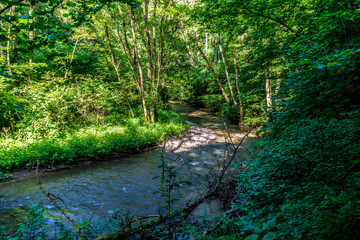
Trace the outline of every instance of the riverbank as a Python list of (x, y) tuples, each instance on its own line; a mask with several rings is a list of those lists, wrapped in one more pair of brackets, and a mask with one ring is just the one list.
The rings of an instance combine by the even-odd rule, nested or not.
[(143, 151), (165, 140), (165, 138), (182, 133), (186, 128), (186, 124), (183, 118), (177, 114), (169, 111), (160, 110), (160, 114), (159, 121), (154, 124), (145, 122), (140, 118), (130, 118), (124, 119), (116, 126), (91, 127), (83, 128), (76, 132), (68, 133), (65, 137), (52, 139), (29, 142), (9, 139), (0, 143), (0, 180), (10, 180), (14, 178), (21, 178), (34, 175), (35, 167), (39, 161), (42, 172), (54, 171), (75, 166), (80, 166), (89, 164), (93, 161), (102, 161), (114, 157), (118, 157), (124, 154), (131, 154)]
[[(237, 126), (228, 124), (226, 129), (232, 129), (230, 134), (226, 131), (223, 120), (203, 109), (195, 109), (189, 106), (173, 104), (173, 108), (188, 121), (186, 127), (190, 125), (188, 131), (168, 138), (161, 143), (155, 144), (150, 148), (166, 148), (159, 151), (148, 151), (138, 154), (129, 153), (113, 154), (98, 157), (77, 159), (74, 164), (81, 167), (70, 166), (74, 168), (59, 171), (58, 167), (44, 169), (41, 179), (45, 187), (53, 194), (61, 197), (62, 201), (73, 215), (78, 223), (91, 218), (92, 226), (100, 228), (102, 223), (96, 220), (110, 215), (116, 209), (121, 208), (140, 218), (144, 216), (152, 216), (161, 213), (166, 203), (160, 195), (153, 194), (159, 190), (159, 178), (153, 178), (162, 175), (158, 165), (166, 158), (166, 174), (174, 173), (176, 176), (175, 189), (170, 190), (173, 201), (171, 209), (181, 209), (192, 199), (193, 212), (188, 215), (187, 221), (194, 224), (203, 217), (204, 209), (210, 210), (209, 214), (216, 213), (216, 216), (229, 206), (229, 201), (223, 184), (212, 184), (217, 179), (223, 168), (231, 162), (233, 155), (230, 148), (230, 136), (234, 144), (238, 143), (244, 136), (244, 132), (235, 130)], [(4, 210), (0, 213), (6, 219), (14, 219), (11, 214), (19, 208), (24, 208), (27, 202), (42, 202), (41, 206), (45, 209), (47, 215), (54, 219), (61, 219), (61, 215), (39, 190), (34, 179), (28, 178), (2, 184), (0, 195), (4, 196), (0, 201)], [(254, 139), (250, 138), (245, 140), (239, 149), (233, 162), (243, 161), (247, 153), (246, 149)], [(211, 197), (207, 197), (208, 187), (219, 186), (216, 192), (211, 188)], [(17, 223), (7, 223), (3, 222), (7, 226), (12, 226), (15, 232)], [(196, 203), (198, 199), (204, 199), (204, 203)], [(192, 182), (191, 186), (181, 182)], [(94, 238), (100, 234), (98, 233), (92, 233)], [(64, 163), (60, 167), (68, 168)], [(56, 227), (47, 222), (47, 226)], [(233, 173), (235, 169), (227, 169)], [(136, 133), (143, 132), (142, 128)], [(114, 228), (111, 232), (118, 231)], [(170, 122), (175, 120), (171, 117)]]

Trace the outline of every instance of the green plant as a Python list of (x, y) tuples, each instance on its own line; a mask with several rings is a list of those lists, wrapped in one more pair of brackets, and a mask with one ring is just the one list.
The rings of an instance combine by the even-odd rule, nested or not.
[(47, 224), (48, 219), (44, 216), (44, 210), (46, 210), (38, 205), (32, 205), (28, 211), (28, 215), (25, 218), (25, 222), (19, 224), (19, 227), (15, 234), (14, 238), (11, 239), (15, 240), (20, 239), (39, 240), (46, 239), (47, 237), (46, 233), (50, 230)]

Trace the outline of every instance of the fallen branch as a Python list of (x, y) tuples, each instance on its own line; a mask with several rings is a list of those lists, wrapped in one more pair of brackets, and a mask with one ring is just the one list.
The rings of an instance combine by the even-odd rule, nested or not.
[[(142, 219), (157, 217), (154, 220), (143, 223), (136, 221), (138, 225), (131, 227), (126, 228), (115, 233), (110, 234), (96, 238), (95, 240), (115, 240), (124, 239), (140, 232), (146, 229), (150, 229), (162, 224), (169, 220), (173, 219), (176, 217), (181, 217), (183, 220), (188, 218), (196, 208), (206, 200), (211, 197), (218, 196), (219, 187), (222, 183), (226, 172), (231, 164), (234, 160), (237, 151), (241, 145), (251, 132), (252, 130), (251, 128), (243, 137), (240, 142), (233, 147), (233, 154), (230, 160), (226, 162), (221, 170), (220, 174), (217, 179), (210, 184), (210, 187), (205, 194), (194, 202), (190, 204), (190, 200), (187, 205), (182, 209), (178, 210), (171, 214), (164, 216), (161, 214), (158, 216), (153, 216), (143, 217)], [(162, 158), (166, 158), (163, 155), (166, 148), (167, 141), (165, 141), (163, 146), (162, 154), (161, 152)], [(181, 144), (184, 142), (180, 142), (180, 146)], [(132, 222), (135, 223), (135, 221)]]
[(53, 194), (50, 193), (43, 187), (41, 182), (40, 181), (38, 171), (39, 166), (39, 162), (37, 163), (36, 172), (36, 177), (37, 183), (40, 189), (49, 199), (52, 203), (65, 217), (67, 219), (72, 223), (77, 232), (79, 240), (83, 240), (83, 238), (81, 232), (82, 227), (78, 227), (78, 223), (72, 218), (70, 217), (64, 208), (59, 205), (53, 195)]

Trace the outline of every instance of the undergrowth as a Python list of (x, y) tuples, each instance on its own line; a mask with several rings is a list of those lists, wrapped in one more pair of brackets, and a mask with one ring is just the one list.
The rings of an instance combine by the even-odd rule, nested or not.
[(166, 136), (180, 134), (185, 128), (185, 123), (177, 114), (163, 110), (158, 110), (159, 121), (154, 124), (145, 122), (142, 118), (123, 118), (117, 125), (97, 126), (93, 126), (82, 128), (76, 131), (70, 132), (61, 137), (50, 139), (44, 139), (32, 141), (25, 141), (14, 139), (7, 139), (0, 142), (0, 171), (4, 174), (20, 168), (33, 166), (39, 161), (41, 165), (52, 165), (61, 163), (70, 164), (76, 163), (79, 159), (86, 158), (100, 157), (115, 152), (124, 152), (128, 153), (139, 152), (146, 148), (151, 146), (164, 140)]

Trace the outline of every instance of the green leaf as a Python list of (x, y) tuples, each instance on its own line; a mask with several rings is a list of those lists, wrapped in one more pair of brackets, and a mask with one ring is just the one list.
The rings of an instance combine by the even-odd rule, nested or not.
[(276, 234), (272, 232), (269, 232), (263, 236), (262, 240), (271, 240), (276, 239)]
[(78, 230), (83, 228), (89, 225), (90, 224), (90, 220), (88, 219), (78, 224), (75, 228), (75, 230)]
[(243, 240), (256, 240), (260, 238), (261, 237), (257, 234), (252, 234), (250, 235)]

